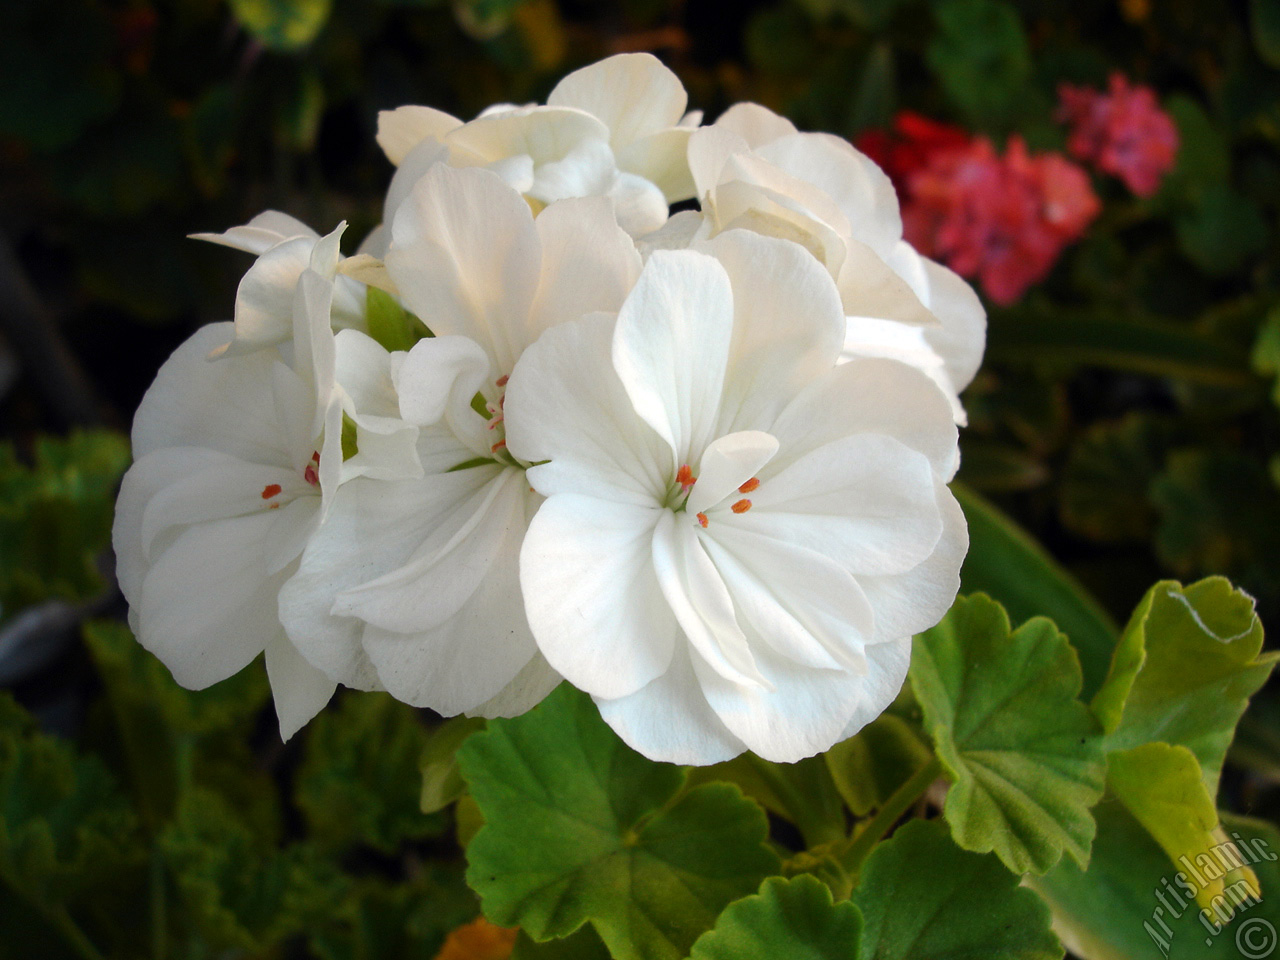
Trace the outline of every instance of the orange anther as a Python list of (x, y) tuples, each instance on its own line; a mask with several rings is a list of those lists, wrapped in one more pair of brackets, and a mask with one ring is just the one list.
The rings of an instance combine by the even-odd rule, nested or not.
[(500, 450), (506, 447), (506, 440), (501, 440), (491, 446), (491, 452), (496, 453)]
[(709, 524), (709, 521), (705, 513), (700, 512), (695, 515), (701, 527), (707, 528)]
[(273, 502), (268, 505), (268, 509), (274, 510), (275, 509), (279, 509), (281, 503), (277, 502)]
[(274, 497), (281, 493), (282, 489), (281, 485), (277, 484), (269, 484), (263, 488), (261, 496), (264, 500)]
[(740, 493), (750, 493), (759, 487), (760, 482), (758, 478), (752, 477), (746, 481), (738, 488)]
[(509, 375), (504, 375), (497, 379), (496, 385), (500, 388), (504, 387), (507, 383), (509, 379)]
[(752, 502), (747, 499), (743, 499), (732, 504), (731, 509), (735, 514), (739, 514), (747, 512), (752, 506)]
[(504, 421), (504, 417), (499, 416), (494, 418), (489, 422), (488, 427), (491, 430), (495, 428)]

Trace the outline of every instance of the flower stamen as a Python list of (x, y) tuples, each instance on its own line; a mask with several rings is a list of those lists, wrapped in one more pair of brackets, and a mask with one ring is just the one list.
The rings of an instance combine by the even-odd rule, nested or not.
[(693, 476), (691, 468), (688, 464), (680, 466), (676, 476), (676, 482), (680, 485), (681, 493), (687, 493), (693, 486), (697, 482), (697, 478)]
[(732, 504), (731, 509), (734, 514), (741, 514), (746, 512), (752, 508), (752, 501), (748, 499), (742, 499)]
[(696, 518), (700, 526), (705, 529), (709, 526), (709, 520), (705, 513), (700, 512), (696, 514)]
[(304, 470), (304, 478), (307, 483), (313, 486), (319, 486), (319, 477), (318, 468), (320, 461), (320, 453), (316, 450), (312, 456), (311, 461)]
[(759, 487), (760, 483), (759, 478), (752, 477), (739, 486), (739, 492), (744, 493), (748, 493), (752, 492)]
[(267, 500), (278, 495), (282, 492), (282, 488), (280, 484), (269, 484), (264, 487), (261, 494), (262, 499)]

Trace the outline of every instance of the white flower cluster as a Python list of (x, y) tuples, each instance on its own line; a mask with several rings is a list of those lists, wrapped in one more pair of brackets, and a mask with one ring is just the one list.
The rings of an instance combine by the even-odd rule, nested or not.
[[(322, 708), (338, 684), (381, 691), (444, 714), (515, 715), (533, 706), (564, 678), (593, 697), (606, 721), (635, 749), (658, 760), (707, 765), (747, 751), (790, 762), (825, 749), (876, 717), (899, 692), (910, 658), (910, 636), (936, 623), (952, 603), (968, 539), (964, 518), (946, 485), (957, 468), (958, 392), (971, 380), (983, 353), (985, 314), (968, 285), (903, 242), (896, 196), (884, 173), (842, 139), (805, 132), (757, 104), (741, 104), (703, 128), (677, 78), (651, 55), (617, 55), (565, 77), (543, 106), (495, 106), (468, 123), (426, 107), (404, 107), (380, 117), (378, 141), (398, 168), (389, 188), (384, 223), (350, 259), (338, 252), (342, 226), (325, 237), (274, 211), (212, 239), (258, 256), (238, 288), (234, 322), (203, 327), (165, 363), (138, 411), (132, 436), (136, 461), (123, 482), (114, 534), (120, 582), (137, 636), (186, 687), (201, 688), (234, 674), (263, 651), (283, 736), (288, 738)], [(389, 351), (371, 335), (373, 298), (401, 306), (416, 329), (411, 349)], [(670, 205), (692, 200), (699, 208), (669, 216)]]

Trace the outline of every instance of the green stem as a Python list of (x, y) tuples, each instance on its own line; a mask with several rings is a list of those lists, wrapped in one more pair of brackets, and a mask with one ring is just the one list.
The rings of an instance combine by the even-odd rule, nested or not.
[(877, 843), (942, 773), (942, 764), (936, 756), (896, 790), (850, 843), (838, 860), (851, 877), (857, 877), (865, 860)]

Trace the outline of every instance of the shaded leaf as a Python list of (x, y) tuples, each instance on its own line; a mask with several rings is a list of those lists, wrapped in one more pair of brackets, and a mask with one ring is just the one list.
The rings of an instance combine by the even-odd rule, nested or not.
[(932, 759), (933, 753), (911, 726), (902, 718), (886, 713), (865, 727), (855, 736), (835, 745), (823, 755), (835, 784), (845, 802), (856, 816), (863, 816), (881, 807), (889, 797)]
[(859, 960), (938, 960), (969, 956), (993, 960), (1056, 960), (1064, 954), (1049, 926), (1049, 910), (1032, 891), (1019, 888), (1019, 878), (1006, 870), (995, 856), (970, 853), (957, 848), (944, 823), (937, 821), (911, 821), (899, 829), (890, 840), (881, 843), (866, 861), (853, 901), (863, 914), (864, 923)]
[(324, 26), (330, 14), (332, 0), (230, 0), (234, 14), (243, 27), (266, 46), (283, 51), (295, 50), (310, 43)]

